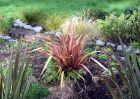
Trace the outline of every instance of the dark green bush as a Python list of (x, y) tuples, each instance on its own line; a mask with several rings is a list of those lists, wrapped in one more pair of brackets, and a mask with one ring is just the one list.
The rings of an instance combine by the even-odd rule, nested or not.
[(46, 17), (46, 13), (40, 10), (34, 9), (29, 9), (27, 10), (26, 10), (22, 12), (22, 16), (23, 20), (32, 25), (42, 25), (45, 23), (43, 23)]
[(48, 96), (49, 92), (48, 93), (48, 88), (38, 83), (32, 83), (29, 89), (28, 95), (27, 98), (30, 99), (38, 99), (43, 98)]

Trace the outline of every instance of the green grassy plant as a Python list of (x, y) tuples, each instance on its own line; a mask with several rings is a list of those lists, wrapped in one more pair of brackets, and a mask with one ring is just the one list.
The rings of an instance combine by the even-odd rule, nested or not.
[[(108, 88), (114, 99), (139, 99), (140, 97), (140, 76), (139, 78), (140, 72), (140, 66), (138, 62), (138, 58), (136, 54), (133, 51), (132, 53), (128, 52), (124, 49), (123, 45), (122, 44), (123, 49), (123, 53), (125, 57), (125, 62), (126, 62), (125, 64), (121, 62), (117, 56), (115, 54), (116, 58), (116, 63), (112, 65), (114, 69), (115, 67), (115, 71), (111, 68), (110, 69), (110, 74), (106, 75), (107, 76), (103, 76), (103, 77)], [(118, 75), (120, 75), (120, 78), (122, 82), (122, 84), (119, 84), (117, 80), (119, 79), (115, 77), (116, 73), (116, 72), (115, 72), (116, 70)]]
[[(12, 53), (9, 60), (7, 60), (7, 63), (2, 63), (0, 67), (0, 99), (25, 99), (26, 95), (27, 96), (29, 88), (31, 81), (31, 79), (30, 72), (27, 72), (28, 67), (27, 66), (28, 64), (26, 56), (27, 56), (27, 49), (25, 49), (23, 53), (23, 57), (24, 58), (20, 59), (21, 58), (20, 54), (20, 50), (21, 46), (19, 42), (17, 49), (16, 56), (13, 54), (15, 53)], [(14, 62), (13, 63), (13, 58), (15, 56), (15, 58)]]
[(64, 16), (63, 15), (54, 13), (55, 14), (52, 14), (48, 16), (46, 21), (45, 22), (45, 28), (52, 31), (56, 31), (61, 27), (59, 26), (63, 23), (64, 19)]
[(44, 22), (46, 17), (46, 13), (40, 10), (36, 9), (27, 9), (23, 11), (22, 12), (22, 16), (23, 20), (32, 25), (43, 25), (43, 21)]

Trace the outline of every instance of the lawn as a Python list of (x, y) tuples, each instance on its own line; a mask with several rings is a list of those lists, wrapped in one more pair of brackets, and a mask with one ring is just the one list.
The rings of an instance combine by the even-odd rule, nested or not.
[(26, 9), (30, 9), (28, 8), (35, 9), (33, 8), (43, 10), (49, 13), (58, 12), (56, 13), (61, 12), (69, 14), (67, 15), (76, 14), (80, 14), (83, 9), (93, 8), (100, 9), (101, 9), (108, 12), (114, 12), (119, 13), (123, 12), (126, 8), (135, 8), (139, 6), (140, 6), (140, 1), (138, 0), (119, 0), (115, 1), (111, 0), (0, 0), (0, 14), (1, 16), (5, 16), (11, 18), (19, 16), (21, 11), (25, 10)]

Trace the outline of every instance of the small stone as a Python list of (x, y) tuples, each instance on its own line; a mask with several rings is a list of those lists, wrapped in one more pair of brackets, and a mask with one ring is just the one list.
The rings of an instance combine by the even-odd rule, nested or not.
[(17, 26), (21, 27), (23, 27), (27, 24), (25, 23), (23, 23), (20, 19), (18, 19), (14, 21), (14, 26), (19, 27)]
[(132, 49), (132, 47), (130, 46), (125, 50), (128, 52), (130, 52)]
[(34, 28), (30, 25), (24, 25), (23, 28), (25, 29), (32, 30)]
[(97, 40), (96, 41), (96, 45), (100, 46), (104, 46), (105, 44), (105, 42), (99, 39)]
[(106, 43), (107, 46), (110, 46), (114, 48), (116, 45), (112, 43), (108, 43), (110, 42)]
[(135, 52), (135, 54), (139, 54), (140, 52), (140, 50), (138, 48)]
[[(121, 45), (118, 45), (117, 48), (118, 51), (122, 51), (122, 46)], [(124, 45), (123, 46), (125, 48), (128, 46)]]
[(18, 40), (14, 39), (10, 39), (7, 41), (12, 42), (18, 42)]
[(115, 56), (113, 55), (110, 56), (114, 59), (115, 59)]
[(3, 35), (2, 39), (8, 40), (12, 38), (9, 36), (4, 36)]
[(56, 37), (60, 37), (62, 34), (61, 32), (57, 32), (55, 33)]
[(124, 61), (125, 59), (125, 57), (120, 57), (120, 60)]
[(44, 29), (40, 26), (35, 26), (37, 27), (33, 27), (33, 31), (36, 32), (40, 32)]

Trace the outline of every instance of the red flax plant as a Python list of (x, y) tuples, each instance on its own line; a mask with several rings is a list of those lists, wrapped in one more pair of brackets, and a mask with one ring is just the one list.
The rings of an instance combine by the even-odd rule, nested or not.
[[(86, 66), (88, 57), (89, 57), (89, 54), (84, 54), (83, 50), (84, 48), (84, 47), (87, 37), (88, 36), (84, 35), (77, 36), (75, 32), (74, 25), (75, 24), (70, 24), (69, 30), (68, 30), (67, 34), (63, 35), (62, 34), (59, 38), (59, 41), (53, 41), (50, 43), (49, 44), (49, 52), (50, 56), (47, 61), (41, 74), (43, 74), (46, 69), (47, 71), (47, 66), (52, 57), (56, 62), (59, 69), (58, 70), (58, 71), (60, 75), (60, 78), (61, 88), (63, 87), (64, 75), (65, 73), (70, 71), (70, 70), (83, 68), (85, 70), (91, 74), (92, 75), (91, 73)], [(76, 74), (82, 78), (78, 73)]]

